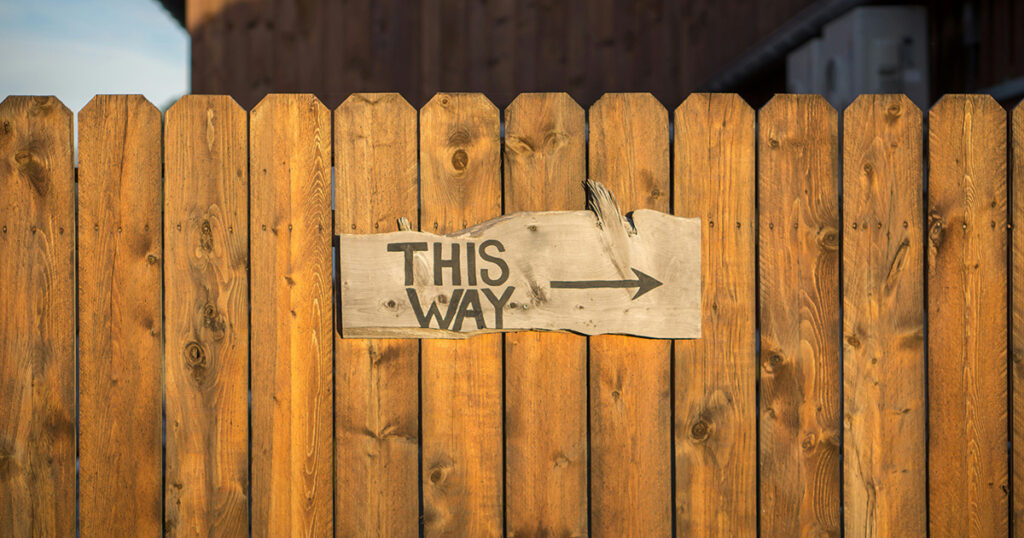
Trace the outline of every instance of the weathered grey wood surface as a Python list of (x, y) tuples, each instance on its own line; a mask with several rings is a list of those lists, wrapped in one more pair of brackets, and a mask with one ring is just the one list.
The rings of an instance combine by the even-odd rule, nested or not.
[(628, 219), (622, 216), (611, 194), (599, 185), (588, 182), (590, 211), (521, 212), (488, 221), (448, 235), (403, 231), (383, 234), (341, 235), (342, 325), (343, 337), (414, 337), (459, 338), (481, 333), (526, 330), (570, 331), (585, 334), (625, 334), (658, 338), (697, 338), (701, 336), (700, 295), (700, 219), (676, 217), (652, 210), (638, 210)]

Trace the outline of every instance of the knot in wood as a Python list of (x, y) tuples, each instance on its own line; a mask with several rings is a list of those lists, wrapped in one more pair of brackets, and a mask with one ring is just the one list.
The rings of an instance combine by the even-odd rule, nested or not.
[(46, 96), (36, 96), (32, 98), (32, 108), (30, 113), (36, 113), (45, 112), (49, 110), (52, 104), (50, 97)]
[(930, 223), (928, 234), (930, 240), (936, 246), (941, 243), (943, 235), (943, 222), (940, 216), (933, 214), (929, 216)]
[(15, 153), (15, 161), (18, 167), (19, 173), (27, 179), (35, 192), (40, 196), (47, 196), (49, 184), (47, 178), (47, 171), (45, 166), (35, 156), (30, 148), (20, 150)]
[(15, 456), (14, 443), (10, 440), (6, 438), (0, 438), (0, 480), (7, 479), (15, 471), (17, 463)]
[(208, 303), (203, 306), (201, 313), (202, 317), (202, 324), (204, 328), (211, 330), (214, 334), (214, 339), (222, 339), (226, 328), (226, 324), (213, 304)]
[(204, 220), (201, 225), (200, 238), (200, 248), (206, 252), (211, 252), (213, 248), (212, 226), (208, 220)]
[(467, 152), (463, 149), (458, 149), (453, 153), (451, 161), (453, 168), (458, 171), (464, 171), (468, 164), (468, 156)]
[(773, 373), (775, 369), (781, 366), (784, 362), (784, 358), (779, 352), (773, 352), (768, 354), (766, 358), (763, 362), (763, 367), (767, 373)]
[(185, 347), (184, 355), (185, 355), (186, 366), (191, 369), (199, 367), (200, 368), (205, 367), (206, 360), (206, 356), (205, 352), (200, 344), (196, 342), (190, 342)]
[(705, 440), (709, 435), (709, 425), (702, 420), (698, 420), (691, 428), (691, 436), (694, 440), (701, 441)]
[(818, 241), (821, 248), (827, 251), (837, 251), (839, 244), (837, 231), (829, 227), (823, 229), (819, 234)]

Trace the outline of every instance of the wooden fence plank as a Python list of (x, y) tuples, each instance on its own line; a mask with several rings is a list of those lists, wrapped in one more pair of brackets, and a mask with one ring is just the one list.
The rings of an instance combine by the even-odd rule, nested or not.
[(331, 194), (331, 113), (312, 94), (268, 95), (251, 111), (250, 122), (251, 312), (252, 468), (253, 534), (257, 536), (333, 536), (333, 302)]
[(850, 536), (924, 536), (926, 532), (926, 414), (924, 349), (923, 226), (923, 135), (921, 111), (904, 95), (864, 95), (855, 100), (844, 113), (843, 203), (844, 375), (844, 451), (845, 531)]
[(1006, 111), (988, 96), (945, 96), (932, 109), (929, 116), (928, 287), (929, 487), (930, 529), (932, 536), (995, 536), (1008, 534), (1007, 381), (1006, 347), (1007, 341), (1007, 266)]
[[(335, 334), (336, 401), (336, 536), (419, 536), (419, 346), (417, 340), (382, 340), (342, 339)], [(418, 212), (417, 112), (398, 94), (354, 94), (335, 111), (334, 122), (336, 175), (335, 188), (335, 233), (381, 233), (397, 230), (397, 220), (404, 216), (416, 225)]]
[(249, 374), (248, 191), (246, 113), (230, 97), (189, 95), (182, 98), (165, 113), (165, 201), (164, 230), (166, 261), (164, 274), (166, 343), (165, 356), (166, 443), (165, 531), (171, 535), (202, 534), (238, 535), (249, 532), (248, 378)]
[(0, 105), (0, 284), (0, 356), (0, 536), (73, 536), (75, 532), (75, 298), (74, 277), (75, 219), (71, 112), (54, 97), (7, 97)]
[[(505, 360), (506, 494), (506, 521), (509, 536), (587, 536), (587, 339), (578, 335), (538, 332), (520, 332), (506, 334)], [(537, 93), (519, 95), (505, 111), (505, 212), (582, 209), (585, 204), (583, 182), (586, 173), (585, 152), (585, 121), (583, 109), (565, 93)]]
[[(425, 340), (421, 341), (424, 525), (425, 535), (498, 536), (502, 534), (503, 507), (502, 408), (502, 335), (490, 334), (463, 340)], [(501, 215), (499, 119), (497, 109), (481, 94), (441, 94), (429, 101), (420, 112), (421, 229), (437, 233), (452, 232)]]
[(693, 94), (675, 110), (674, 215), (702, 218), (702, 295), (703, 337), (698, 340), (680, 340), (675, 343), (675, 393), (676, 535), (754, 536), (757, 532), (756, 359), (756, 321), (755, 113), (739, 96), (732, 94)]
[(840, 534), (840, 356), (837, 113), (821, 96), (777, 95), (760, 111), (758, 137), (761, 358), (760, 458), (761, 532), (769, 536)]
[(1010, 381), (1012, 385), (1012, 458), (1010, 466), (1012, 470), (1012, 532), (1014, 536), (1024, 536), (1024, 104), (1020, 104), (1013, 110), (1012, 125), (1013, 152), (1012, 205), (1012, 230), (1011, 243), (1013, 248), (1011, 266), (1012, 293), (1011, 297), (1012, 311), (1012, 368)]
[[(672, 527), (671, 468), (671, 342), (613, 335), (590, 338), (591, 532), (599, 536), (669, 536)], [(670, 203), (668, 113), (651, 94), (606, 94), (590, 108), (590, 179), (601, 182), (614, 193), (624, 211), (645, 208), (668, 212)]]
[(160, 536), (163, 528), (163, 496), (162, 427), (163, 423), (162, 274), (162, 119), (159, 111), (141, 96), (97, 96), (79, 113), (78, 240), (80, 530), (82, 536), (132, 535)]

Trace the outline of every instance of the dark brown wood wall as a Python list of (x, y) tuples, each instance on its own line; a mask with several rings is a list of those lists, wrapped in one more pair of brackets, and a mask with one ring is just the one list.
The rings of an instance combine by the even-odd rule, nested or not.
[(486, 0), (362, 0), (340, 1), (316, 0), (187, 0), (187, 27), (192, 37), (192, 92), (230, 94), (247, 110), (270, 92), (313, 92), (332, 108), (353, 92), (397, 91), (419, 107), (438, 91), (483, 91), (499, 107), (507, 106), (518, 93), (536, 91), (566, 91), (580, 103), (591, 104), (606, 91), (649, 91), (663, 103), (678, 103), (733, 59), (812, 2), (808, 0), (705, 0), (682, 2), (671, 0), (604, 0), (595, 2)]
[[(248, 110), (269, 92), (312, 92), (332, 108), (353, 92), (398, 91), (419, 107), (438, 91), (477, 91), (486, 93), (498, 107), (507, 106), (516, 94), (535, 91), (567, 91), (578, 103), (591, 104), (606, 91), (649, 91), (663, 103), (679, 103), (744, 53), (801, 14), (814, 0), (594, 0), (589, 2), (561, 0), (180, 0), (187, 8), (186, 26), (192, 37), (192, 92), (230, 94)], [(928, 6), (932, 96), (984, 90), (1024, 74), (1024, 3), (1006, 0), (909, 2)], [(757, 106), (785, 88), (785, 62), (777, 60), (732, 89)]]
[(970, 2), (955, 0), (938, 0), (927, 3), (929, 10), (929, 22), (932, 95), (936, 97), (946, 93), (973, 92), (990, 88), (1008, 79), (1024, 75), (1024, 3), (1017, 0), (978, 0)]

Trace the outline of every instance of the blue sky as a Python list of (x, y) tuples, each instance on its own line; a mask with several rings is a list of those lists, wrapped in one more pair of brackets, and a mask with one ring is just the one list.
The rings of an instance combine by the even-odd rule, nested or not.
[(156, 106), (163, 109), (189, 90), (189, 40), (187, 32), (170, 16), (156, 0), (0, 0), (0, 101), (4, 96), (30, 94), (55, 95), (72, 111), (77, 112), (97, 93), (142, 93)]

